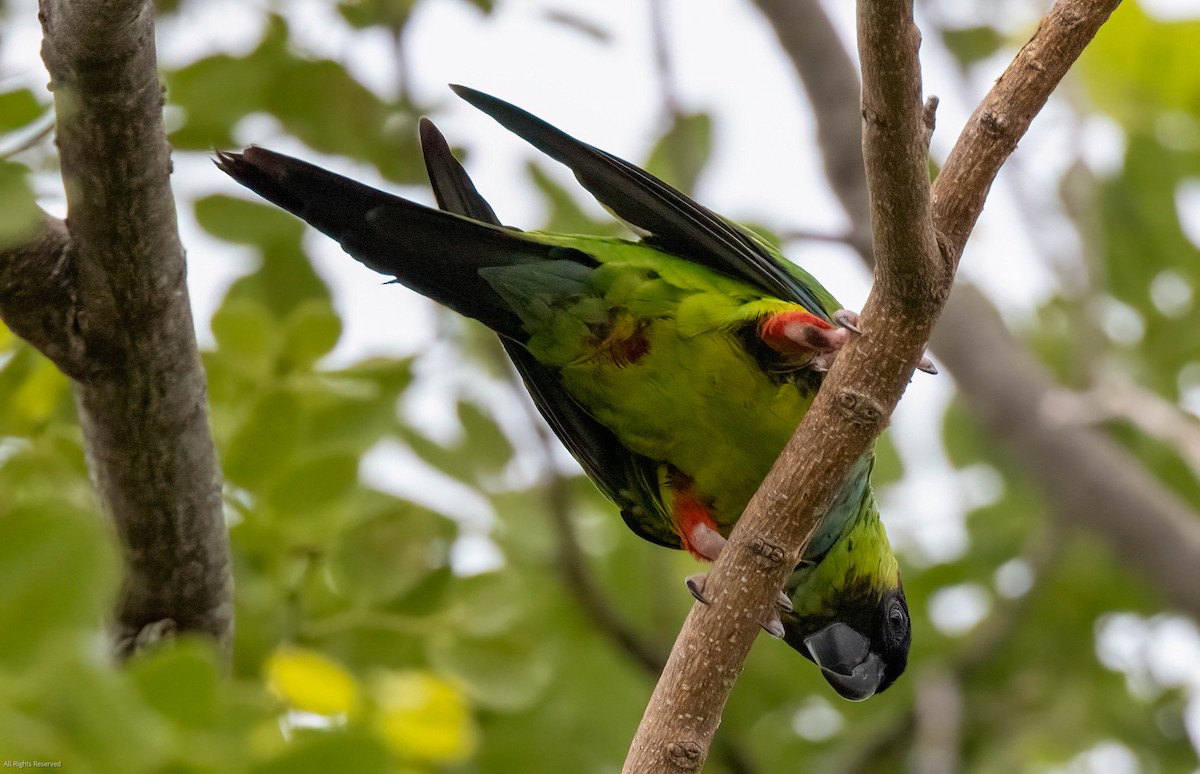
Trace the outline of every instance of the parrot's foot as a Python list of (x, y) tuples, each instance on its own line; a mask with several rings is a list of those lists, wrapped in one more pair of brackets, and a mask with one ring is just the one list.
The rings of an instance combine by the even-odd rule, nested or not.
[(769, 612), (765, 621), (760, 621), (760, 624), (766, 633), (776, 639), (783, 639), (785, 635), (785, 630), (778, 611), (775, 607), (772, 607)]
[(710, 562), (716, 561), (727, 541), (718, 531), (708, 524), (702, 521), (696, 521), (687, 532), (687, 544), (690, 551), (699, 558)]
[[(785, 633), (779, 613), (780, 609), (790, 613), (793, 608), (790, 598), (781, 590), (777, 592), (775, 605), (760, 623), (761, 627), (770, 635), (777, 639), (782, 639)], [(705, 605), (710, 603), (704, 592), (707, 577), (706, 573), (698, 573), (686, 577), (685, 582), (690, 592), (695, 599)]]
[(837, 328), (821, 318), (804, 311), (796, 310), (772, 314), (759, 325), (759, 335), (767, 345), (782, 355), (802, 361), (807, 360), (807, 365), (818, 371), (827, 370), (837, 353), (847, 340), (848, 332), (845, 328)]
[(705, 605), (710, 604), (710, 601), (705, 597), (703, 593), (707, 577), (707, 573), (696, 573), (686, 577), (685, 582), (690, 592), (695, 599)]
[[(846, 309), (842, 309), (833, 313), (833, 318), (841, 327), (854, 333), (861, 333), (859, 326), (859, 313)], [(932, 375), (938, 374), (938, 370), (930, 358), (923, 354), (917, 365), (917, 369)], [(824, 367), (819, 369), (814, 365), (815, 370), (826, 371), (836, 356), (836, 351), (829, 357), (827, 362), (823, 361)]]

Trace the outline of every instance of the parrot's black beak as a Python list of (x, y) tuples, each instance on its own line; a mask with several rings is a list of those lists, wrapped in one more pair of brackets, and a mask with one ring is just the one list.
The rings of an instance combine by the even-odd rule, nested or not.
[(871, 651), (869, 640), (847, 624), (837, 622), (827, 626), (802, 640), (812, 659), (821, 669), (826, 680), (842, 697), (852, 701), (861, 701), (873, 696), (882, 682), (885, 666), (881, 657)]

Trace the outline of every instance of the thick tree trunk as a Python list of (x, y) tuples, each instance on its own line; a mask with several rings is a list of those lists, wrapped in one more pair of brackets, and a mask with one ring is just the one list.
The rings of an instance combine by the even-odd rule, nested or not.
[(221, 496), (221, 480), (208, 421), (205, 377), (199, 359), (185, 282), (186, 270), (169, 179), (171, 163), (162, 121), (163, 94), (156, 70), (153, 4), (144, 0), (69, 2), (43, 0), (39, 8), (44, 30), (43, 54), (55, 96), (58, 144), (69, 212), (66, 224), (47, 218), (36, 241), (0, 255), (0, 313), (9, 327), (38, 348), (73, 380), (90, 469), (103, 507), (111, 518), (125, 555), (125, 577), (113, 624), (118, 652), (128, 654), (147, 641), (174, 630), (204, 632), (227, 648), (232, 630), (232, 586)]

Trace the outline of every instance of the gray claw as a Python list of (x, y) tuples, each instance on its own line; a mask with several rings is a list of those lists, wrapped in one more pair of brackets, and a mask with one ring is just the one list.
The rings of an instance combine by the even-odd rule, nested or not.
[(780, 590), (777, 595), (775, 603), (777, 607), (786, 612), (792, 612), (794, 608), (792, 603), (787, 594)]
[(862, 333), (857, 326), (859, 319), (859, 314), (850, 310), (842, 309), (833, 313), (833, 320), (842, 327), (847, 329), (855, 333)]
[(705, 597), (703, 593), (707, 577), (705, 573), (698, 573), (689, 576), (684, 580), (690, 592), (695, 599), (704, 604), (709, 604), (709, 600)]
[(773, 608), (767, 620), (761, 623), (762, 627), (768, 634), (777, 639), (782, 639), (785, 635), (785, 631), (781, 620), (777, 611)]
[(932, 375), (936, 375), (940, 372), (938, 370), (932, 361), (928, 356), (923, 355), (917, 366), (917, 369)]

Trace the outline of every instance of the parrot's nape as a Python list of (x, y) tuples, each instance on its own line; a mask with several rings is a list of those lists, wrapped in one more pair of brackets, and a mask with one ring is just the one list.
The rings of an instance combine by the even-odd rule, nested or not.
[[(640, 240), (522, 231), (502, 226), (430, 120), (421, 121), (421, 140), (439, 211), (377, 190), (306, 163), (256, 146), (239, 153), (218, 152), (217, 165), (240, 183), (338, 241), (354, 259), (495, 330), (543, 417), (636, 534), (711, 562), (803, 415), (856, 321), (815, 279), (750, 231), (715, 214), (644, 170), (567, 135), (523, 110), (475, 90), (454, 86), (460, 96), (565, 166), (607, 209), (643, 236)], [(829, 683), (845, 698), (859, 701), (887, 688), (906, 669), (911, 625), (896, 561), (880, 519), (869, 479), (874, 457), (858, 461), (763, 626), (818, 665)], [(688, 586), (704, 601), (704, 576), (692, 576)]]

